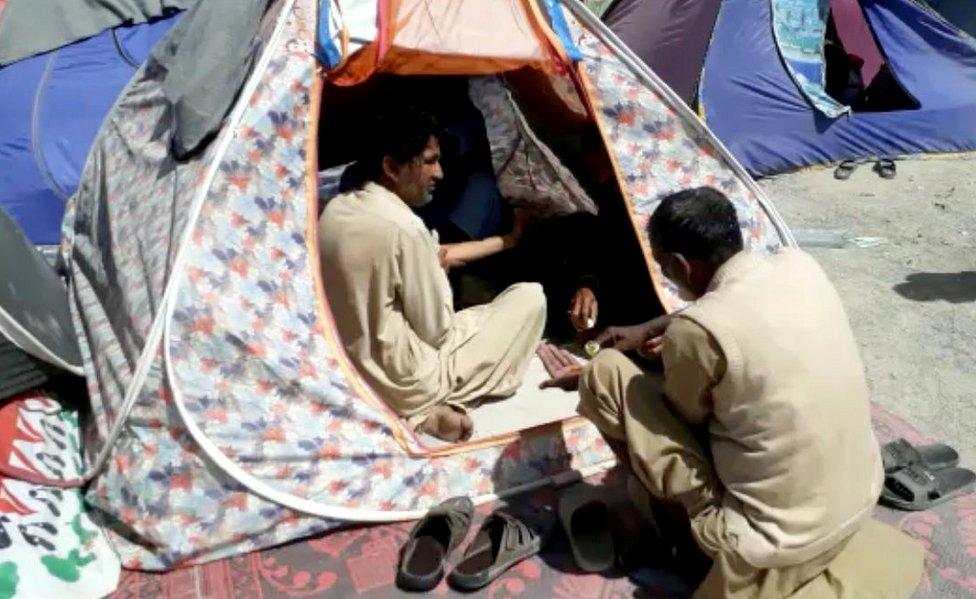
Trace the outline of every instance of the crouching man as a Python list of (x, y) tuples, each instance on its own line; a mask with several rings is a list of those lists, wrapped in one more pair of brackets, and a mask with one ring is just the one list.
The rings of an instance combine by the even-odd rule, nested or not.
[(433, 118), (419, 110), (400, 110), (381, 121), (370, 141), (371, 148), (357, 163), (365, 182), (361, 188), (331, 199), (318, 222), (322, 276), (332, 314), (348, 354), (365, 379), (396, 413), (420, 430), (449, 441), (464, 440), (472, 434), (472, 423), (464, 406), (477, 400), (510, 396), (518, 389), (529, 361), (538, 346), (545, 323), (545, 298), (538, 284), (517, 284), (506, 289), (493, 302), (454, 313), (451, 288), (442, 265), (443, 252), (435, 238), (413, 211), (429, 202), (435, 186), (443, 176), (440, 164), (439, 129)]
[[(724, 195), (710, 188), (698, 188), (666, 197), (648, 223), (654, 259), (694, 303), (678, 314), (633, 327), (608, 329), (600, 339), (605, 349), (581, 372), (579, 412), (594, 423), (656, 504), (678, 509), (655, 511), (679, 514), (696, 545), (713, 562), (695, 597), (909, 597), (920, 580), (923, 563), (922, 546), (901, 533), (872, 520), (872, 511), (881, 490), (883, 477), (878, 445), (871, 426), (867, 384), (854, 338), (837, 292), (814, 260), (800, 250), (784, 249), (767, 257), (744, 250), (734, 207)], [(645, 373), (621, 353), (632, 350), (663, 357), (664, 376)]]

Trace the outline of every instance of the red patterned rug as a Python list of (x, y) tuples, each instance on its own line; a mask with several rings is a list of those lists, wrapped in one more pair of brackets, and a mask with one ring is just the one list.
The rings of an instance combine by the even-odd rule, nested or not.
[[(407, 536), (411, 523), (349, 529), (264, 551), (161, 574), (126, 571), (114, 598), (214, 599), (362, 597), (375, 598), (405, 595), (393, 585), (398, 551)], [(593, 599), (684, 597), (690, 593), (690, 584), (663, 567), (645, 566), (636, 581), (620, 573), (589, 575), (576, 570), (554, 518), (555, 491), (544, 489), (518, 498), (508, 509), (550, 533), (542, 554), (513, 568), (478, 595), (495, 598), (538, 597)], [(878, 507), (877, 517), (901, 528), (924, 543), (928, 550), (926, 575), (915, 597), (947, 598), (976, 596), (976, 496), (970, 495), (927, 512), (907, 514)], [(874, 414), (875, 430), (882, 443), (902, 436), (912, 442), (923, 442), (927, 439), (902, 420), (878, 408)], [(610, 474), (605, 481), (611, 501), (624, 502), (619, 476)], [(432, 594), (441, 597), (461, 596), (442, 583)], [(497, 506), (484, 506), (478, 510), (481, 518)]]

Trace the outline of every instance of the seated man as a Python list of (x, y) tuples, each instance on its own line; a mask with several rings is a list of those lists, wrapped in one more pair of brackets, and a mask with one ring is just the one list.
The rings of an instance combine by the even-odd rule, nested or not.
[[(581, 373), (579, 412), (594, 423), (655, 502), (678, 510), (697, 547), (713, 561), (695, 597), (909, 597), (921, 577), (923, 549), (906, 536), (870, 519), (883, 479), (878, 445), (871, 427), (868, 390), (854, 338), (837, 292), (814, 260), (797, 249), (784, 249), (768, 257), (745, 251), (734, 207), (721, 193), (708, 187), (679, 192), (664, 199), (649, 222), (653, 254), (667, 276), (696, 301), (680, 313), (633, 327), (608, 329), (599, 339), (605, 349)], [(632, 350), (663, 356), (664, 378), (644, 372), (620, 352)], [(540, 349), (552, 373), (573, 375), (558, 351), (548, 346)]]
[(518, 389), (530, 359), (540, 340), (545, 320), (545, 298), (538, 284), (512, 285), (489, 304), (454, 313), (451, 289), (439, 259), (439, 244), (413, 210), (429, 202), (436, 183), (442, 178), (438, 137), (440, 131), (433, 118), (420, 110), (399, 110), (382, 120), (374, 133), (372, 150), (358, 162), (366, 182), (359, 189), (334, 197), (325, 208), (319, 222), (320, 253), (323, 281), (338, 331), (353, 362), (370, 385), (392, 409), (422, 431), (446, 440), (461, 440), (470, 436), (473, 425), (463, 406), (476, 400), (509, 396)]

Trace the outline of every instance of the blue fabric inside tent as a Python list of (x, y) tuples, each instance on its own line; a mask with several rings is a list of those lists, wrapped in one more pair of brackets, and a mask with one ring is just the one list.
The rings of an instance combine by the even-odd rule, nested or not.
[(784, 68), (770, 27), (770, 0), (724, 0), (715, 28), (702, 79), (701, 96), (707, 123), (751, 174), (765, 175), (816, 164), (871, 157), (894, 157), (937, 152), (976, 151), (976, 42), (911, 0), (862, 0), (861, 4), (881, 49), (899, 83), (921, 104), (919, 109), (887, 112), (856, 112), (833, 119), (815, 110)]
[(107, 113), (138, 67), (144, 62), (153, 46), (180, 17), (175, 16), (135, 26), (121, 26), (47, 53), (31, 57), (0, 68), (0, 94), (4, 98), (0, 112), (0, 204), (13, 218), (34, 245), (53, 245), (59, 243), (61, 222), (66, 200), (75, 190), (90, 147)]

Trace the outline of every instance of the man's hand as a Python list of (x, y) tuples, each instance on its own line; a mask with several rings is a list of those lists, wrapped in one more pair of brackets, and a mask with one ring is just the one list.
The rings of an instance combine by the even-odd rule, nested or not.
[(583, 367), (572, 354), (556, 346), (546, 343), (542, 343), (537, 351), (537, 355), (540, 357), (547, 372), (551, 378), (540, 385), (541, 389), (555, 387), (570, 391), (578, 388), (579, 380)]
[(576, 292), (571, 302), (569, 313), (570, 319), (574, 329), (578, 332), (589, 330), (593, 328), (597, 320), (598, 312), (598, 305), (596, 297), (593, 291), (587, 287), (580, 287)]
[(595, 341), (600, 344), (601, 348), (612, 348), (623, 352), (636, 351), (647, 358), (655, 358), (660, 356), (663, 340), (663, 335), (671, 319), (671, 315), (664, 315), (642, 324), (608, 328), (596, 337)]
[(457, 267), (464, 266), (466, 262), (452, 257), (447, 246), (441, 246), (438, 251), (438, 259), (442, 268), (446, 271), (448, 271), (452, 268)]
[(515, 209), (514, 213), (513, 228), (509, 233), (501, 236), (503, 244), (503, 249), (511, 249), (518, 245), (522, 238), (531, 216), (530, 212), (524, 209)]

